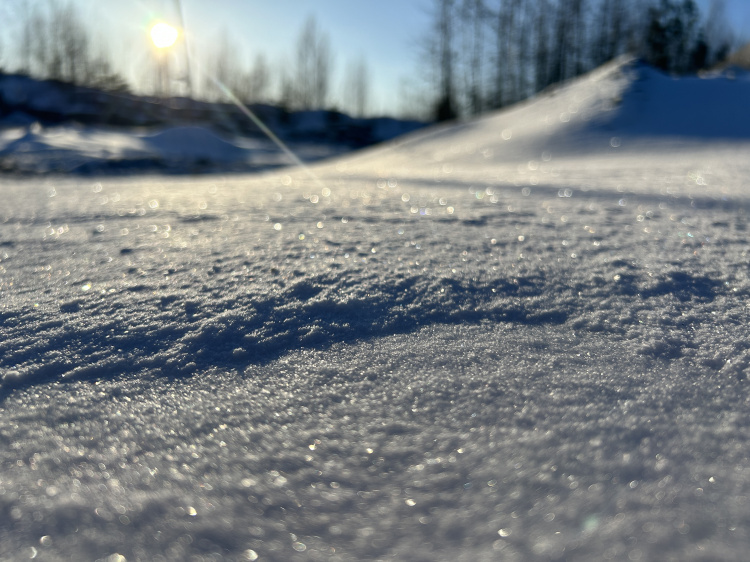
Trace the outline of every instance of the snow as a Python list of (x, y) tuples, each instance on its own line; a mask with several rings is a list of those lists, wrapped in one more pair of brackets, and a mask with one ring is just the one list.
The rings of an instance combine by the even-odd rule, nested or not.
[[(52, 560), (744, 560), (749, 543), (750, 466), (748, 460), (750, 337), (747, 320), (748, 138), (724, 112), (746, 87), (741, 79), (673, 80), (624, 59), (569, 84), (489, 117), (419, 132), (387, 145), (319, 164), (309, 170), (285, 169), (252, 176), (0, 177), (0, 374), (2, 381), (0, 440), (0, 558)], [(698, 102), (703, 82), (724, 101), (709, 108), (728, 130), (702, 117), (689, 132), (676, 124), (663, 135), (648, 130), (649, 114), (625, 119), (635, 104), (662, 112), (661, 96), (672, 90), (682, 108)]]
[(153, 151), (161, 155), (179, 159), (191, 160), (197, 158), (204, 158), (216, 161), (230, 161), (247, 158), (247, 152), (239, 147), (232, 144), (220, 138), (204, 128), (198, 127), (175, 127), (147, 137), (143, 140)]
[[(221, 135), (207, 127), (191, 125), (162, 127), (156, 130), (136, 131), (69, 124), (44, 127), (24, 113), (14, 112), (4, 119), (5, 128), (0, 128), (0, 169), (8, 172), (30, 174), (62, 173), (93, 174), (113, 173), (126, 174), (141, 170), (174, 174), (260, 171), (269, 168), (289, 165), (289, 159), (275, 143), (266, 138)], [(294, 140), (288, 143), (301, 160), (309, 162), (347, 153), (353, 149), (351, 145), (330, 137), (314, 127), (298, 129), (295, 124), (286, 131)], [(370, 126), (355, 123), (353, 142), (366, 144), (374, 139), (390, 140), (401, 131), (413, 129), (408, 123), (391, 120), (390, 125), (382, 126), (383, 120), (378, 119)], [(366, 133), (361, 138), (357, 136), (360, 129)], [(344, 126), (343, 135), (349, 134)]]
[[(177, 174), (254, 172), (291, 164), (289, 156), (245, 116), (241, 108), (232, 104), (204, 102), (180, 97), (161, 99), (101, 91), (56, 81), (42, 81), (21, 75), (7, 75), (0, 72), (0, 171), (28, 174), (71, 173), (82, 175), (117, 175), (139, 172)], [(249, 109), (292, 149), (298, 159), (309, 162), (339, 155), (423, 128), (425, 123), (384, 118), (356, 118), (334, 111), (290, 111), (269, 105), (254, 104)]]

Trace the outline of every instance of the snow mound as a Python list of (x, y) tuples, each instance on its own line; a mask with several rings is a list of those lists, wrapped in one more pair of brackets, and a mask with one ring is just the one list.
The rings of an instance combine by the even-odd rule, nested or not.
[(27, 173), (51, 172), (56, 173), (69, 173), (84, 167), (106, 167), (120, 163), (132, 169), (139, 163), (148, 163), (153, 166), (159, 165), (155, 157), (138, 139), (131, 135), (112, 131), (71, 126), (64, 126), (45, 128), (35, 123), (25, 128), (11, 128), (0, 131), (0, 170)]
[(609, 119), (604, 120), (601, 126), (606, 130), (617, 131), (625, 139), (643, 137), (681, 137), (706, 139), (750, 139), (750, 114), (747, 110), (747, 101), (750, 97), (750, 72), (706, 74), (700, 77), (673, 78), (645, 65), (636, 65), (631, 72), (629, 86), (622, 92), (620, 105)]
[(374, 148), (356, 161), (346, 161), (345, 166), (352, 168), (372, 162), (387, 173), (387, 169), (409, 169), (416, 175), (443, 175), (443, 167), (457, 173), (487, 173), (499, 165), (523, 162), (535, 169), (547, 162), (560, 158), (602, 156), (619, 158), (623, 153), (643, 151), (646, 146), (660, 145), (660, 150), (689, 145), (706, 140), (734, 142), (750, 140), (750, 113), (746, 111), (746, 101), (750, 96), (750, 81), (747, 74), (721, 73), (679, 78), (668, 76), (632, 58), (623, 57), (565, 84), (554, 86), (531, 99), (474, 120), (437, 126), (394, 141), (386, 148)]
[(176, 127), (142, 138), (144, 145), (163, 158), (170, 160), (202, 160), (210, 162), (234, 162), (247, 160), (249, 156), (249, 151), (219, 137), (204, 127), (186, 126), (188, 127)]
[(7, 129), (0, 133), (0, 168), (17, 172), (78, 172), (136, 171), (143, 168), (155, 171), (178, 172), (234, 166), (243, 167), (248, 163), (251, 150), (239, 147), (220, 138), (207, 129), (198, 127), (177, 127), (142, 137), (123, 131), (75, 126), (42, 127), (38, 124), (33, 124), (28, 127)]

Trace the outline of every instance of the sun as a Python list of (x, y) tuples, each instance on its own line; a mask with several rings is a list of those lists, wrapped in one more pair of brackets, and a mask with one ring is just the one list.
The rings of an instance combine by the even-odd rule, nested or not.
[(158, 48), (167, 48), (172, 46), (177, 39), (178, 35), (177, 29), (165, 23), (156, 23), (151, 29), (150, 35), (154, 45)]

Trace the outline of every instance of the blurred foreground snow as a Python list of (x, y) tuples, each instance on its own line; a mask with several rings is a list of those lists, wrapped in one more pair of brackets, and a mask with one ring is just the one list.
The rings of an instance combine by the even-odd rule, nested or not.
[[(213, 560), (744, 560), (750, 543), (749, 387), (748, 268), (748, 133), (737, 114), (724, 134), (703, 112), (718, 112), (746, 98), (743, 78), (705, 80), (721, 97), (705, 107), (693, 95), (704, 82), (675, 81), (623, 60), (538, 99), (478, 121), (426, 131), (391, 145), (314, 167), (318, 182), (297, 170), (231, 178), (3, 179), (0, 233), (0, 369), (3, 395), (0, 432), (0, 557), (6, 559)], [(672, 124), (657, 132), (648, 130), (650, 115), (632, 107), (663, 107), (655, 102), (669, 88), (714, 132)]]

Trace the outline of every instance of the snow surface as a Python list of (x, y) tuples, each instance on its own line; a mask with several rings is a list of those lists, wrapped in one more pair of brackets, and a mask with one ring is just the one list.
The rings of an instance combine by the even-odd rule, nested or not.
[[(748, 252), (750, 139), (728, 118), (726, 136), (712, 119), (697, 119), (712, 131), (671, 129), (660, 135), (625, 117), (639, 98), (646, 108), (671, 88), (684, 108), (699, 89), (692, 80), (676, 81), (624, 59), (564, 87), (484, 119), (422, 132), (392, 144), (314, 167), (315, 180), (301, 170), (226, 177), (2, 178), (0, 216), (0, 467), (0, 559), (16, 560), (746, 560), (750, 537)], [(723, 121), (722, 101), (744, 95), (745, 82), (717, 77), (710, 111)]]
[[(220, 135), (205, 126), (171, 126), (152, 131), (133, 131), (129, 129), (71, 124), (44, 127), (25, 114), (13, 113), (4, 120), (0, 129), (0, 172), (20, 173), (30, 175), (72, 173), (83, 175), (122, 175), (141, 172), (177, 174), (216, 173), (243, 173), (290, 165), (290, 159), (276, 143), (267, 138)], [(286, 142), (300, 161), (311, 162), (348, 153), (353, 150), (352, 144), (340, 140), (322, 137), (320, 130), (289, 127), (285, 135), (294, 139)], [(411, 131), (417, 127), (413, 123), (384, 119), (369, 119), (370, 125), (354, 124), (367, 132), (367, 138), (351, 140), (356, 144), (374, 139), (390, 140), (404, 130)]]
[[(135, 133), (122, 129), (110, 129), (72, 125), (45, 127), (35, 123), (25, 127), (10, 127), (0, 131), (0, 169), (30, 174), (70, 172), (92, 174), (114, 172), (131, 173), (140, 169), (180, 174), (197, 172), (224, 171), (240, 171), (288, 164), (288, 159), (269, 139), (238, 139), (234, 142), (220, 137), (207, 128), (196, 126), (178, 126), (162, 129), (156, 132)], [(299, 150), (301, 158), (312, 160), (338, 153), (334, 147), (325, 146), (316, 150)]]

